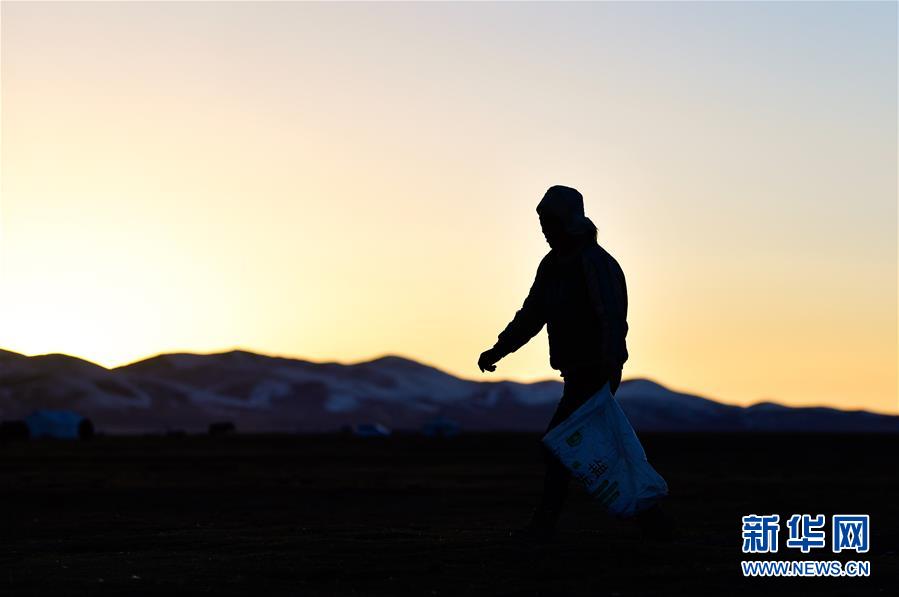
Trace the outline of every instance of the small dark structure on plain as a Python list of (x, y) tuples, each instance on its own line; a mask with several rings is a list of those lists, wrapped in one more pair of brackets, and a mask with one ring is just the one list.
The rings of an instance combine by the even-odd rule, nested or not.
[(458, 435), (461, 429), (459, 424), (455, 421), (442, 417), (438, 417), (428, 422), (423, 426), (422, 431), (427, 437), (452, 437)]
[(387, 437), (391, 435), (391, 430), (380, 423), (368, 423), (366, 424), (359, 424), (355, 430), (355, 435), (359, 437)]
[(95, 430), (91, 420), (75, 412), (62, 410), (39, 410), (26, 417), (25, 421), (31, 438), (76, 439), (89, 439), (94, 436)]
[(219, 436), (230, 435), (236, 433), (236, 428), (233, 422), (227, 421), (223, 422), (216, 422), (209, 425), (208, 432), (210, 436)]

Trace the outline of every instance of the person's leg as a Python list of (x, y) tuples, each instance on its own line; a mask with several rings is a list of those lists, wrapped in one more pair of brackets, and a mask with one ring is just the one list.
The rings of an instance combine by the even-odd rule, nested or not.
[[(536, 523), (544, 527), (554, 527), (560, 514), (562, 506), (567, 498), (570, 479), (570, 473), (547, 447), (541, 444), (545, 471), (541, 498), (535, 513)], [(547, 432), (566, 419), (576, 408), (572, 408), (571, 404), (574, 400), (569, 393), (563, 393), (562, 398), (545, 432)]]
[[(540, 529), (547, 535), (551, 534), (557, 522), (568, 493), (571, 476), (569, 472), (549, 449), (542, 445), (545, 470), (542, 495), (534, 516), (532, 524)], [(606, 380), (595, 374), (575, 375), (566, 376), (562, 398), (547, 428), (546, 433), (565, 420), (588, 399), (605, 384)]]

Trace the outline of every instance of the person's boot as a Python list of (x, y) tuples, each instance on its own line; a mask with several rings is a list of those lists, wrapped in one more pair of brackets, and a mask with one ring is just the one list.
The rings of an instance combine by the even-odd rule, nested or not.
[(636, 517), (636, 521), (640, 528), (641, 532), (646, 539), (661, 541), (670, 541), (676, 537), (676, 530), (673, 518), (665, 512), (660, 502), (656, 502), (654, 505), (637, 513)]

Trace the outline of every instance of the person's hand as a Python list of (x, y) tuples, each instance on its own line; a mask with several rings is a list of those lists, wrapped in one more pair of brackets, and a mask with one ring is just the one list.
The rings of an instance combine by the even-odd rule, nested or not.
[(486, 371), (492, 372), (496, 369), (495, 365), (501, 358), (494, 348), (492, 348), (482, 352), (478, 360), (478, 366), (482, 373)]

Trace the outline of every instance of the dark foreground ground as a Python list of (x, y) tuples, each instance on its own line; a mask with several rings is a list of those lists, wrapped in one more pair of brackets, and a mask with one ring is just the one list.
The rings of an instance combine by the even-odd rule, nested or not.
[[(650, 460), (668, 481), (672, 493), (669, 508), (679, 521), (683, 536), (674, 544), (646, 543), (629, 523), (607, 519), (583, 493), (573, 493), (557, 544), (543, 551), (524, 548), (509, 540), (507, 530), (524, 523), (536, 498), (542, 473), (536, 435), (466, 435), (451, 439), (252, 436), (164, 438), (100, 438), (80, 443), (41, 441), (0, 445), (0, 595), (120, 594), (363, 595), (743, 595), (786, 594), (897, 595), (899, 521), (898, 437), (837, 435), (641, 435)], [(813, 552), (815, 559), (868, 559), (872, 570), (871, 578), (742, 578), (740, 516), (752, 513), (826, 513), (870, 513), (873, 549), (863, 556)], [(801, 551), (785, 549), (783, 529), (779, 559), (801, 559)]]

